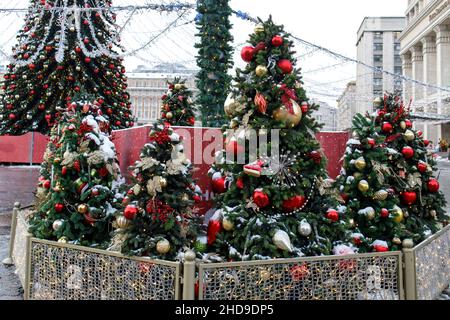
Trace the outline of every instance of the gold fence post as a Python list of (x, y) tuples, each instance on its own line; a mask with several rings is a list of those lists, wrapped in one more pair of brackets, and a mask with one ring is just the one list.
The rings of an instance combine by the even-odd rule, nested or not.
[(27, 233), (26, 238), (26, 251), (25, 268), (24, 291), (24, 300), (29, 300), (30, 298), (30, 288), (31, 268), (31, 260), (32, 262), (31, 255), (31, 238), (34, 236), (30, 233)]
[(9, 248), (8, 257), (1, 262), (5, 265), (14, 265), (13, 256), (14, 245), (16, 233), (17, 221), (18, 213), (20, 209), (20, 202), (16, 202), (13, 209), (12, 213), (11, 224), (11, 229), (10, 233)]
[(404, 285), (406, 300), (417, 300), (416, 274), (415, 253), (413, 249), (403, 249), (404, 263)]
[(183, 300), (195, 300), (195, 258), (196, 256), (194, 252), (189, 249), (185, 254), (185, 261), (183, 265)]

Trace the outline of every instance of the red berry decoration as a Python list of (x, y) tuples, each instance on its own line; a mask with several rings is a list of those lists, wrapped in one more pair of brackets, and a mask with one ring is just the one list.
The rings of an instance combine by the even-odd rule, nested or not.
[(250, 62), (253, 60), (254, 56), (254, 48), (251, 46), (246, 46), (242, 48), (241, 53), (241, 58), (246, 62)]
[(55, 211), (59, 213), (63, 211), (64, 207), (64, 205), (60, 203), (56, 203), (58, 204), (55, 204), (54, 209), (55, 207)]
[(291, 62), (288, 60), (286, 59), (282, 59), (278, 61), (277, 65), (284, 74), (288, 74), (292, 72), (293, 70), (293, 66)]
[(298, 195), (283, 201), (282, 206), (284, 212), (291, 212), (296, 210), (300, 208), (306, 203), (306, 199), (304, 196)]
[(329, 209), (327, 212), (327, 213), (326, 217), (334, 222), (337, 222), (339, 219), (339, 215), (337, 211), (333, 209)]
[(407, 191), (409, 192), (404, 192), (402, 195), (402, 199), (405, 204), (410, 205), (414, 204), (415, 203), (417, 199), (417, 195), (416, 192), (412, 191)]
[(274, 47), (278, 47), (282, 45), (283, 43), (283, 39), (282, 37), (277, 35), (273, 37), (271, 42)]
[(127, 205), (124, 211), (124, 217), (129, 220), (133, 220), (139, 211), (137, 207), (133, 205)]
[(432, 178), (428, 181), (427, 186), (429, 191), (433, 193), (435, 193), (439, 191), (440, 185), (438, 181), (436, 179)]
[(421, 161), (420, 161), (417, 166), (418, 171), (421, 173), (425, 173), (427, 170), (427, 164), (425, 162)]
[(382, 126), (382, 131), (385, 133), (391, 133), (393, 131), (393, 127), (391, 123), (387, 122), (384, 122)]
[(213, 245), (216, 240), (218, 232), (219, 234), (222, 230), (222, 225), (221, 221), (215, 220), (209, 220), (207, 231), (207, 241), (208, 245)]
[(384, 208), (382, 209), (381, 210), (380, 215), (382, 218), (386, 218), (389, 217), (389, 213), (388, 209)]
[(264, 193), (262, 189), (256, 189), (253, 194), (253, 200), (256, 205), (260, 208), (264, 208), (268, 206), (270, 203), (270, 201), (268, 195), (265, 193)]
[(414, 155), (414, 151), (411, 147), (407, 146), (402, 149), (402, 153), (405, 158), (409, 159), (413, 157)]

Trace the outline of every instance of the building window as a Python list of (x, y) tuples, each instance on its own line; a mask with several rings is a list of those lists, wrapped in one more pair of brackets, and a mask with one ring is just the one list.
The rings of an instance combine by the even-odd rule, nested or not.
[(383, 56), (381, 55), (375, 55), (373, 56), (374, 62), (375, 63), (382, 63), (383, 61)]
[(382, 51), (383, 49), (383, 43), (375, 43), (374, 46), (374, 51)]
[(383, 79), (381, 78), (374, 78), (373, 80), (374, 86), (382, 86), (383, 84)]
[(394, 42), (394, 51), (399, 52), (401, 48), (401, 47), (400, 43), (396, 42), (395, 44)]
[(374, 32), (374, 40), (383, 40), (383, 32)]
[(402, 67), (400, 66), (395, 66), (394, 69), (394, 73), (397, 74), (402, 74)]
[(397, 64), (401, 64), (402, 62), (400, 55), (395, 55), (394, 58), (394, 63)]

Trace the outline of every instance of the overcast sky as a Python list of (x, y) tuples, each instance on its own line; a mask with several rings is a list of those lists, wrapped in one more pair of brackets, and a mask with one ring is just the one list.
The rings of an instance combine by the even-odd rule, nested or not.
[[(265, 19), (271, 14), (276, 23), (284, 24), (286, 30), (303, 39), (353, 58), (356, 57), (356, 33), (364, 17), (369, 16), (404, 16), (408, 0), (231, 0), (230, 4), (234, 10), (240, 10), (248, 13), (254, 17), (258, 16)], [(321, 52), (316, 52), (299, 60), (300, 65), (305, 73), (305, 85), (310, 86), (311, 91), (327, 102), (333, 103), (348, 81), (355, 77), (356, 69), (354, 64), (345, 64), (339, 65), (339, 61)], [(148, 64), (152, 62), (167, 62), (176, 61), (195, 66), (195, 50), (193, 46), (195, 42), (195, 27), (191, 24), (173, 30), (161, 37), (146, 50), (138, 52), (139, 58), (126, 58), (125, 63), (129, 71), (139, 64)], [(176, 16), (156, 13), (143, 12), (134, 16), (123, 33), (123, 42), (129, 50), (139, 48), (144, 44), (157, 32), (166, 27)], [(23, 23), (23, 16), (0, 14), (0, 20), (4, 29), (0, 34), (0, 49), (10, 54), (10, 48), (14, 40), (14, 35)], [(245, 42), (253, 28), (251, 23), (233, 17), (233, 33), (236, 45)], [(29, 0), (0, 0), (0, 7), (27, 7)], [(112, 5), (144, 4), (150, 2), (162, 2), (154, 0), (114, 0)], [(242, 66), (243, 62), (239, 57), (240, 46), (236, 49), (235, 58), (236, 66)], [(310, 48), (298, 46), (296, 52), (300, 55), (311, 50)], [(126, 20), (128, 12), (119, 13), (119, 22)], [(320, 72), (313, 71), (331, 65), (338, 65), (336, 68), (329, 68)], [(330, 96), (320, 96), (324, 89)], [(192, 19), (195, 15), (193, 11), (186, 20)], [(189, 3), (196, 0), (184, 0)], [(323, 83), (332, 83), (324, 87)]]

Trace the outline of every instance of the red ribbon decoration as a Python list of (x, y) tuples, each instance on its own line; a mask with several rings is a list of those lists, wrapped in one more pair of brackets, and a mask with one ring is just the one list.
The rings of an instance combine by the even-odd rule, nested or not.
[(293, 114), (294, 113), (292, 104), (291, 99), (296, 101), (298, 99), (294, 90), (287, 87), (286, 84), (282, 84), (280, 87), (280, 91), (281, 90), (284, 92), (282, 96), (281, 97), (282, 102), (286, 107), (289, 113)]

